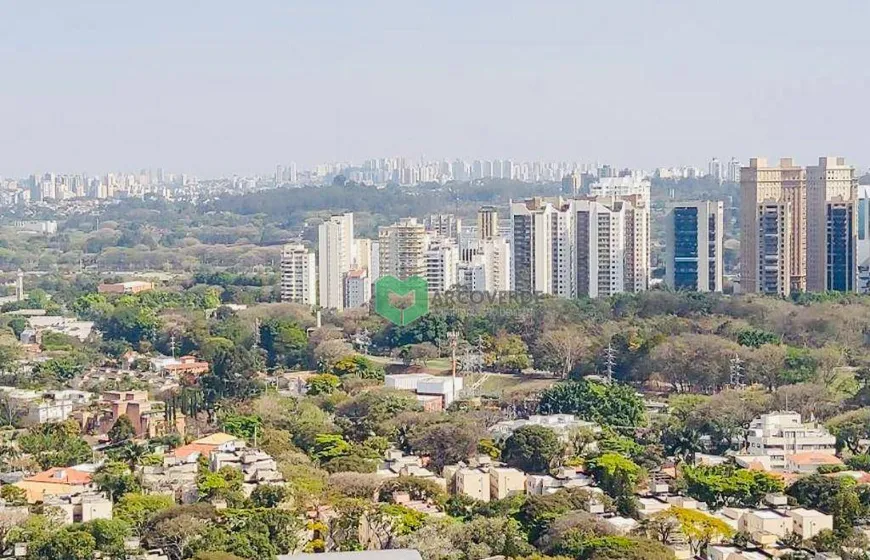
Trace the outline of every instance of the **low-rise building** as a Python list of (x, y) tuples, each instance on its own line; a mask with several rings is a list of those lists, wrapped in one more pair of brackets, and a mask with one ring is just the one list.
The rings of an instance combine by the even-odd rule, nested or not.
[(740, 517), (738, 524), (739, 530), (750, 534), (755, 541), (762, 539), (764, 533), (776, 536), (778, 538), (784, 537), (792, 531), (793, 523), (791, 518), (783, 512), (770, 509), (762, 509), (760, 510), (750, 510)]
[(454, 400), (460, 396), (463, 388), (463, 378), (459, 377), (436, 376), (427, 374), (399, 374), (385, 376), (385, 387), (395, 389), (412, 391), (419, 395), (440, 397), (442, 401), (442, 408), (447, 408)]
[(27, 318), (29, 328), (22, 331), (20, 339), (23, 344), (38, 343), (41, 339), (42, 334), (47, 331), (65, 335), (79, 339), (81, 341), (85, 341), (93, 331), (94, 325), (93, 321), (80, 321), (74, 318), (43, 315), (45, 316), (31, 316)]
[(113, 513), (113, 504), (111, 500), (101, 493), (93, 492), (71, 495), (45, 495), (44, 505), (56, 508), (64, 514), (64, 523), (85, 523), (97, 519), (112, 519)]
[(804, 474), (810, 474), (818, 472), (819, 467), (824, 466), (840, 466), (844, 464), (842, 460), (830, 453), (815, 451), (810, 451), (794, 454), (786, 455), (785, 471), (790, 472)]
[(153, 371), (166, 376), (199, 375), (207, 373), (210, 366), (208, 362), (202, 361), (193, 356), (186, 355), (176, 358), (166, 356), (162, 356), (150, 359), (151, 367)]
[(97, 430), (103, 433), (108, 432), (120, 416), (127, 416), (131, 422), (137, 437), (157, 437), (171, 433), (185, 433), (186, 418), (180, 411), (176, 411), (172, 417), (168, 419), (165, 410), (165, 402), (149, 400), (148, 391), (114, 391), (103, 393), (101, 401), (103, 406), (109, 413), (109, 418), (99, 418)]
[(525, 483), (526, 474), (517, 469), (506, 467), (492, 467), (489, 472), (490, 478), (490, 498), (497, 500), (524, 493)]
[(814, 538), (821, 530), (833, 530), (833, 516), (825, 514), (815, 510), (803, 508), (796, 508), (785, 511), (786, 513), (793, 521), (792, 532), (800, 535), (803, 540), (808, 540)]
[(11, 387), (0, 387), (0, 391), (6, 399), (7, 405), (17, 418), (21, 426), (28, 427), (49, 422), (59, 422), (67, 420), (76, 407), (86, 405), (90, 400), (91, 394), (83, 391), (64, 390), (46, 391), (35, 391), (19, 389)]
[(71, 495), (80, 494), (92, 489), (92, 477), (94, 470), (94, 465), (80, 465), (71, 467), (56, 467), (25, 478), (14, 484), (25, 491), (27, 502), (32, 503), (44, 501), (46, 496), (59, 495)]
[(787, 456), (811, 452), (816, 452), (834, 455), (836, 439), (824, 426), (815, 422), (803, 423), (800, 414), (793, 412), (776, 412), (763, 415), (751, 422), (747, 435), (748, 449), (747, 454), (752, 456), (769, 457), (770, 468), (774, 470), (785, 470), (787, 466)]
[(489, 430), (495, 440), (505, 440), (515, 431), (521, 427), (528, 425), (539, 425), (547, 427), (555, 431), (561, 439), (567, 438), (571, 431), (582, 429), (587, 429), (594, 433), (600, 433), (601, 429), (597, 424), (579, 419), (571, 414), (554, 414), (550, 415), (532, 415), (527, 419), (518, 419), (499, 422), (492, 426)]
[(210, 467), (211, 471), (217, 471), (226, 466), (234, 467), (243, 473), (243, 491), (249, 496), (256, 486), (262, 484), (283, 484), (284, 480), (278, 469), (276, 460), (267, 453), (258, 449), (239, 447), (232, 450), (224, 451), (217, 450), (210, 453)]
[(97, 286), (98, 293), (121, 294), (135, 294), (152, 290), (153, 288), (153, 282), (135, 280), (116, 283), (111, 283), (101, 284)]

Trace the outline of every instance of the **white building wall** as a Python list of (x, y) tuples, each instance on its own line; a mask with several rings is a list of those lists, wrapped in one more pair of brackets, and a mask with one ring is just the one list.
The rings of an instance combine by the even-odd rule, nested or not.
[(341, 310), (344, 306), (344, 276), (351, 268), (354, 258), (353, 227), (353, 214), (348, 213), (334, 216), (319, 226), (319, 282), (320, 304), (325, 308)]

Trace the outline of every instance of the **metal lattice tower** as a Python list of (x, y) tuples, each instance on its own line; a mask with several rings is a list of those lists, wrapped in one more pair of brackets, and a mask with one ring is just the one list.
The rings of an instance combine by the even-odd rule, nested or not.
[(743, 362), (737, 354), (730, 360), (729, 370), (730, 374), (730, 384), (733, 389), (741, 389), (745, 388), (743, 370)]

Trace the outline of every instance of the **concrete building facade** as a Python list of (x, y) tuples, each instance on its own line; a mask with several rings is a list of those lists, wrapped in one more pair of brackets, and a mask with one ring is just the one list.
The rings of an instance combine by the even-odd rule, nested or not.
[(284, 245), (281, 260), (281, 301), (286, 302), (297, 303), (312, 306), (317, 305), (317, 277), (314, 253), (301, 244)]
[(829, 291), (851, 292), (856, 290), (857, 263), (856, 254), (857, 231), (856, 206), (858, 191), (857, 176), (854, 168), (846, 164), (845, 159), (840, 157), (821, 157), (817, 166), (809, 166), (806, 171), (807, 197), (807, 290), (816, 292)]
[(329, 309), (343, 310), (344, 306), (344, 277), (351, 268), (354, 261), (353, 218), (352, 212), (333, 216), (319, 226), (318, 235), (319, 250), (318, 255), (318, 271), (319, 299), (321, 307)]

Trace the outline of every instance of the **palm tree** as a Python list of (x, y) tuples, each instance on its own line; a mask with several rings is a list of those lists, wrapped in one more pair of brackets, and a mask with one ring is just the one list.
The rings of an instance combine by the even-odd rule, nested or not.
[(694, 465), (696, 453), (703, 451), (703, 446), (700, 435), (694, 428), (684, 427), (676, 432), (666, 433), (663, 439), (669, 454), (673, 455), (679, 460)]
[(114, 453), (116, 460), (126, 463), (132, 471), (145, 455), (150, 454), (147, 445), (134, 443), (130, 442), (117, 449)]

